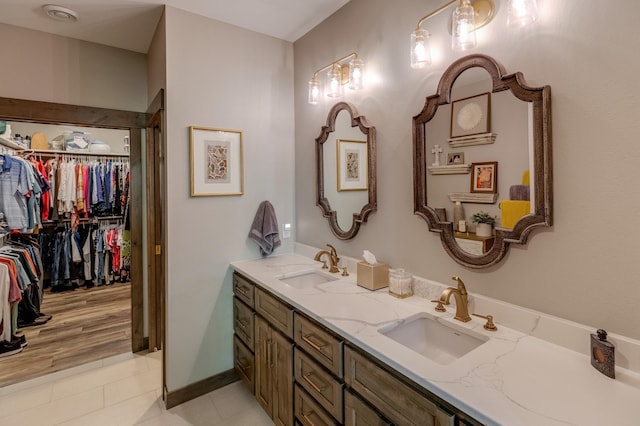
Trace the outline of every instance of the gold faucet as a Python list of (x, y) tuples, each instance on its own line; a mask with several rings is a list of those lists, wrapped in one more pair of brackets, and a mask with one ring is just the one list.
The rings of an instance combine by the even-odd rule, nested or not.
[[(336, 248), (329, 244), (326, 245), (332, 250), (330, 252), (326, 250), (322, 250), (317, 253), (314, 258), (315, 261), (321, 261), (321, 257), (326, 254), (329, 259), (330, 267), (329, 272), (334, 273), (339, 272), (338, 264), (340, 260), (337, 254)], [(327, 268), (326, 267), (326, 263), (324, 263), (323, 269)]]
[(468, 294), (465, 286), (462, 280), (457, 276), (452, 276), (452, 279), (457, 281), (458, 285), (457, 288), (451, 287), (446, 288), (441, 294), (439, 301), (446, 305), (450, 303), (449, 301), (452, 293), (456, 302), (456, 313), (454, 319), (464, 322), (467, 322), (471, 320), (468, 311)]

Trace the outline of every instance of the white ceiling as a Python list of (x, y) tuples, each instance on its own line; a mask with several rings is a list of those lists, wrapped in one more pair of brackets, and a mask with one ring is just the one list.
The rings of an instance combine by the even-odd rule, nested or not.
[[(0, 23), (4, 23), (139, 52), (143, 53), (147, 52), (164, 4), (261, 33), (292, 42), (296, 40), (347, 3), (350, 0), (0, 0)], [(42, 9), (43, 4), (55, 4), (71, 9), (78, 13), (79, 19), (76, 23), (61, 22), (48, 18)]]

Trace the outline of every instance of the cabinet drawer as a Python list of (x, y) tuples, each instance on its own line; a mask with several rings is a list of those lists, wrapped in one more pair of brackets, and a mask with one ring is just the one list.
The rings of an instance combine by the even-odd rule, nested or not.
[(242, 342), (237, 336), (234, 336), (234, 365), (235, 369), (243, 381), (253, 394), (254, 392), (254, 355)]
[(343, 378), (343, 342), (335, 337), (313, 321), (297, 313), (294, 315), (294, 341), (318, 362), (329, 370), (339, 378)]
[(255, 295), (255, 308), (256, 312), (263, 316), (273, 327), (281, 331), (286, 336), (291, 339), (293, 339), (293, 309), (269, 294), (260, 288), (256, 288)]
[(330, 414), (341, 423), (343, 419), (343, 384), (339, 383), (330, 373), (325, 370), (309, 356), (296, 347), (294, 351), (294, 373), (296, 382), (301, 386)]
[(455, 416), (445, 411), (421, 394), (402, 382), (399, 378), (382, 368), (371, 360), (347, 346), (345, 350), (345, 363), (347, 370), (345, 377), (346, 384), (371, 404), (379, 409), (390, 421), (399, 426), (407, 425), (436, 426), (454, 425)]
[(254, 289), (255, 285), (250, 281), (243, 277), (237, 273), (233, 273), (233, 290), (234, 294), (250, 307), (254, 308)]
[(389, 426), (392, 424), (385, 420), (373, 409), (358, 397), (349, 391), (345, 391), (344, 395), (345, 401), (345, 410), (344, 414), (345, 418), (344, 426)]
[(248, 347), (252, 352), (254, 349), (254, 313), (248, 306), (241, 302), (238, 298), (234, 297), (233, 304), (234, 330), (236, 334)]
[(296, 419), (305, 426), (330, 426), (339, 425), (331, 416), (322, 409), (323, 408), (296, 383), (294, 392), (295, 396), (295, 403), (294, 403)]

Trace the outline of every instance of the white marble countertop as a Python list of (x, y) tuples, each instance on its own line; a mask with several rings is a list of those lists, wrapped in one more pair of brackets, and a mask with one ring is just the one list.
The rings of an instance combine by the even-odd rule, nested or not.
[[(483, 330), (484, 319), (474, 317), (468, 324), (453, 319), (455, 309), (448, 308), (446, 313), (437, 313), (428, 298), (414, 296), (406, 299), (390, 297), (386, 289), (371, 291), (357, 286), (355, 273), (346, 278), (334, 273), (336, 280), (312, 288), (296, 289), (280, 281), (276, 276), (320, 267), (319, 263), (299, 254), (284, 254), (263, 259), (233, 262), (232, 267), (308, 315), (339, 334), (441, 398), (480, 421), (489, 425), (627, 425), (640, 425), (640, 374), (616, 366), (616, 380), (606, 377), (593, 368), (586, 353), (577, 352), (526, 333), (501, 325), (500, 317), (496, 315), (497, 332)], [(377, 331), (382, 327), (423, 313), (458, 328), (469, 329), (488, 338), (487, 342), (447, 365), (441, 365), (411, 350)]]

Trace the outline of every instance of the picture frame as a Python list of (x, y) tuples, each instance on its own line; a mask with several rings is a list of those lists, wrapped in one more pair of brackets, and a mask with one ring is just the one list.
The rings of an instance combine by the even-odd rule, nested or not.
[(491, 107), (490, 98), (491, 93), (487, 92), (482, 94), (460, 99), (452, 102), (450, 134), (451, 138), (465, 137), (473, 135), (488, 133), (491, 131), (490, 127)]
[(367, 151), (368, 147), (366, 140), (337, 139), (337, 191), (360, 191), (368, 189), (368, 155)]
[(498, 162), (481, 162), (477, 163), (472, 163), (471, 168), (471, 179), (470, 192), (475, 193), (497, 193)]
[(464, 161), (464, 152), (453, 152), (451, 153), (447, 153), (447, 165), (456, 165), (465, 164)]
[(243, 195), (243, 148), (242, 131), (194, 126), (190, 126), (191, 197), (206, 196), (220, 196)]

